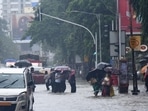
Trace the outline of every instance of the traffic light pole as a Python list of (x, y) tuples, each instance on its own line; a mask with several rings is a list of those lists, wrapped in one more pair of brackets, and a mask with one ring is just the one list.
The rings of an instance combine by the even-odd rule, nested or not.
[(89, 32), (92, 37), (95, 47), (96, 56), (95, 60), (96, 58), (95, 63), (95, 68), (97, 68), (97, 64), (98, 62), (97, 57), (98, 53), (97, 55), (97, 37), (95, 34), (96, 37), (94, 37), (94, 36), (90, 30), (86, 27), (82, 25), (76, 23), (63, 19), (53, 16), (51, 16), (51, 15), (40, 12), (39, 16), (40, 15), (43, 15), (54, 19), (68, 23), (74, 25), (85, 29)]
[[(69, 11), (72, 12), (78, 13), (76, 12), (80, 13), (92, 15), (96, 16), (97, 22), (98, 20), (98, 28), (99, 30), (98, 29), (99, 35), (98, 33), (99, 37), (99, 58), (100, 56), (99, 61), (102, 62), (102, 46), (101, 33), (101, 14), (92, 13), (83, 11), (73, 10), (75, 11)], [(97, 42), (97, 37), (96, 40)], [(97, 35), (96, 34), (96, 36), (97, 36)], [(97, 59), (97, 58), (96, 57), (96, 59)]]

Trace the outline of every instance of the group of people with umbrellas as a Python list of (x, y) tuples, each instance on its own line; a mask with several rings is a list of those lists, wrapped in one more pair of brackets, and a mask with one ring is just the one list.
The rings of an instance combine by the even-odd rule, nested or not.
[[(65, 92), (66, 88), (66, 81), (67, 79), (71, 87), (71, 93), (75, 93), (76, 91), (76, 83), (75, 74), (75, 70), (72, 69), (68, 66), (58, 66), (54, 68), (51, 68), (51, 70), (49, 74), (46, 74), (44, 77), (46, 78), (45, 81), (45, 82), (47, 90), (49, 90), (49, 86), (51, 86), (52, 89), (50, 90), (54, 93), (58, 93), (56, 92), (62, 93), (60, 92)], [(48, 82), (47, 84), (46, 82), (47, 80)], [(47, 75), (49, 76), (47, 77), (46, 75)]]
[(92, 86), (94, 91), (94, 95), (97, 96), (100, 90), (101, 92), (102, 90), (102, 96), (112, 96), (114, 95), (114, 91), (112, 85), (112, 80), (111, 75), (113, 70), (114, 70), (109, 63), (101, 62), (96, 66), (98, 67), (88, 73), (86, 77), (86, 79)]

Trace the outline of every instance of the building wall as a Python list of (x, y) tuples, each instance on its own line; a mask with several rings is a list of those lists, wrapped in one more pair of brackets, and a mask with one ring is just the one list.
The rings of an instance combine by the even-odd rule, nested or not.
[[(16, 40), (21, 40), (21, 39), (23, 36), (26, 30), (29, 28), (31, 19), (34, 14), (32, 13), (34, 13), (32, 9), (33, 9), (33, 6), (37, 5), (37, 4), (39, 0), (0, 0), (2, 1), (1, 8), (2, 6), (2, 10), (1, 14), (2, 18), (6, 20), (8, 24), (8, 31), (7, 29), (8, 37), (9, 35), (12, 39), (18, 41)], [(26, 42), (24, 39), (25, 43), (24, 42), (16, 43), (23, 54), (24, 53), (34, 53), (33, 51), (37, 52), (37, 49), (39, 52), (40, 48), (36, 47), (38, 48), (35, 49), (29, 46), (30, 41), (30, 37), (27, 37), (28, 42), (26, 44)]]

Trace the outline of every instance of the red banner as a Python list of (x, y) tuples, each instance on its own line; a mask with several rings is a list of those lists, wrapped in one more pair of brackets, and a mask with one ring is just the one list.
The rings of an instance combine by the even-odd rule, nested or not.
[[(118, 5), (119, 9), (118, 7), (119, 13), (121, 16), (121, 30), (127, 31), (126, 32), (126, 34), (130, 34), (130, 17), (129, 4), (129, 0), (118, 0)], [(141, 32), (141, 28), (140, 30), (141, 24), (138, 22), (139, 21), (134, 18), (134, 15), (132, 12), (132, 22), (133, 34), (140, 34)]]

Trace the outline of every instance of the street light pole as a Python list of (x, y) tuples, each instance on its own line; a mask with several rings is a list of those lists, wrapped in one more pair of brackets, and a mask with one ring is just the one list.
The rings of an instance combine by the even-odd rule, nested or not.
[(96, 54), (95, 58), (96, 56), (95, 67), (96, 69), (97, 67), (98, 62), (97, 64), (98, 59), (97, 54), (98, 54), (97, 47), (98, 47), (97, 44), (97, 33), (95, 33), (95, 39), (96, 45), (95, 46)]
[[(99, 14), (86, 12), (84, 11), (73, 10), (75, 11), (69, 11), (71, 12), (80, 13), (92, 15), (96, 16), (98, 22), (99, 34), (98, 33), (99, 37), (99, 53), (100, 57), (99, 55), (100, 59), (99, 57), (100, 60), (98, 61), (102, 62), (102, 46), (101, 33), (101, 25), (100, 16), (102, 15)], [(97, 39), (97, 38), (96, 37), (96, 39)], [(97, 59), (97, 58), (96, 57), (96, 59)]]
[(73, 25), (78, 26), (85, 29), (89, 32), (92, 37), (95, 47), (96, 55), (95, 68), (97, 68), (97, 41), (92, 33), (88, 28), (84, 26), (70, 21), (64, 19), (58, 18), (60, 17), (51, 16), (51, 15), (40, 12), (40, 14), (54, 19), (68, 23)]
[[(133, 80), (133, 87), (132, 94), (134, 95), (138, 95), (139, 92), (137, 82), (137, 74), (135, 64), (135, 53), (133, 47), (132, 50), (132, 66)], [(132, 24), (133, 26), (132, 19), (132, 7), (129, 1), (129, 5), (130, 19), (130, 36), (133, 37), (133, 29)]]
[(100, 62), (102, 62), (102, 45), (101, 32), (101, 27), (100, 14), (98, 15), (96, 15), (98, 20), (99, 30), (99, 45), (100, 51), (99, 49), (100, 53), (100, 57), (99, 55), (100, 59)]

